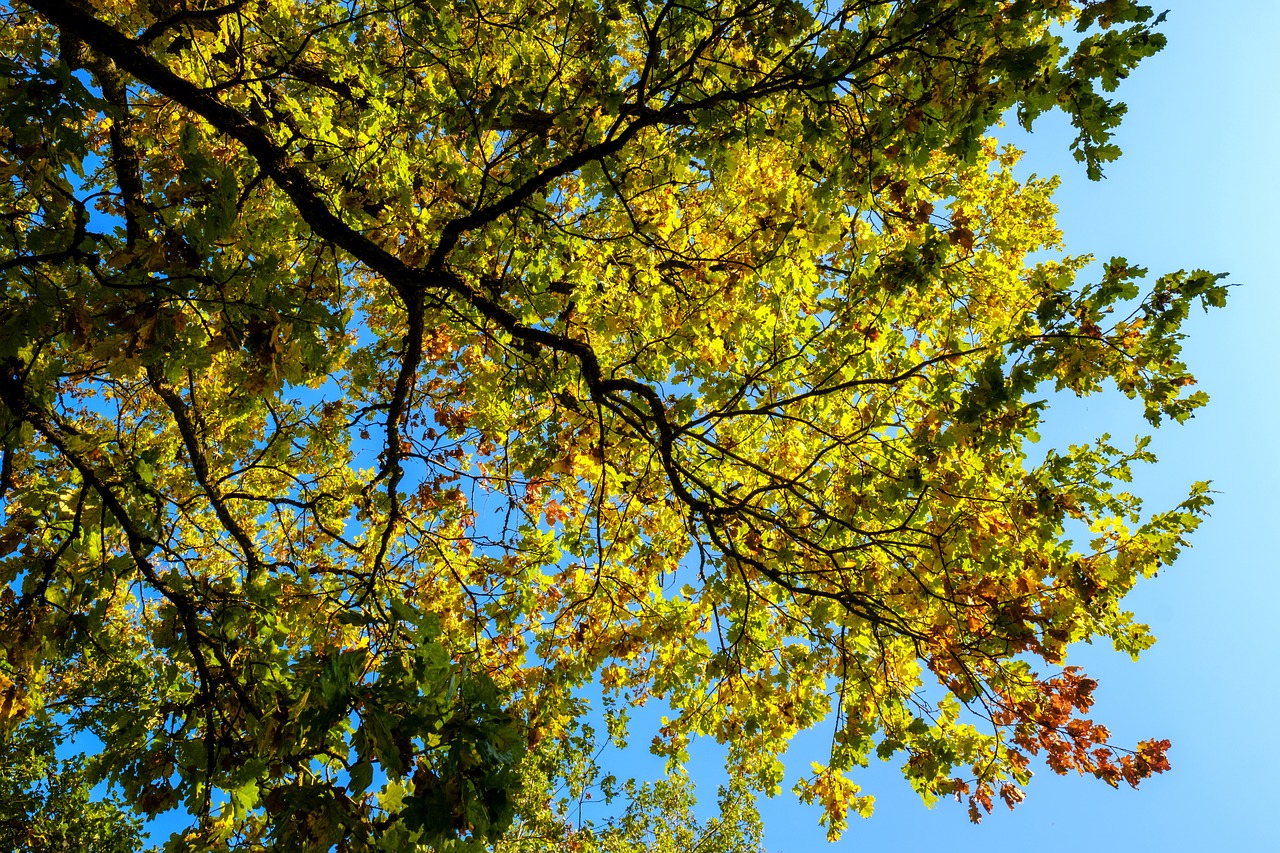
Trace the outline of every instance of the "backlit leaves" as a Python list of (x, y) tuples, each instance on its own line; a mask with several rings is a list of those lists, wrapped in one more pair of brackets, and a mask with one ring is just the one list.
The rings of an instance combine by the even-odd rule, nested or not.
[[(1032, 454), (1049, 389), (1083, 395), (1114, 387), (1141, 403), (1150, 422), (1187, 419), (1205, 401), (1179, 355), (1189, 309), (1223, 304), (1221, 276), (1194, 270), (1156, 278), (1119, 257), (1093, 273), (1088, 256), (1065, 255), (1053, 218), (1055, 180), (1014, 178), (1019, 153), (987, 135), (1010, 109), (1024, 125), (1051, 108), (1068, 112), (1090, 177), (1117, 153), (1110, 135), (1124, 108), (1105, 94), (1162, 42), (1150, 9), (1126, 1), (585, 4), (534, 1), (139, 5), (30, 0), (3, 14), (0, 361), (5, 649), (0, 677), (6, 732), (45, 719), (104, 743), (90, 767), (147, 816), (181, 806), (192, 819), (171, 850), (639, 849), (742, 849), (759, 844), (753, 797), (790, 785), (781, 757), (798, 732), (827, 725), (832, 748), (794, 788), (836, 835), (875, 801), (855, 780), (873, 756), (896, 762), (922, 799), (967, 798), (972, 818), (1021, 801), (1035, 755), (1053, 768), (1132, 784), (1167, 767), (1163, 740), (1124, 749), (1087, 716), (1095, 683), (1065, 663), (1071, 643), (1102, 636), (1134, 656), (1153, 640), (1120, 602), (1134, 584), (1173, 560), (1209, 505), (1205, 483), (1175, 510), (1150, 514), (1123, 485), (1151, 452), (1110, 440)], [(696, 820), (685, 764), (697, 736), (725, 744), (728, 774), (717, 819)], [(603, 744), (649, 744), (668, 772), (656, 781), (620, 780), (598, 761)], [(628, 719), (650, 701), (668, 712), (651, 731)], [(613, 804), (602, 818), (581, 817), (588, 794)]]

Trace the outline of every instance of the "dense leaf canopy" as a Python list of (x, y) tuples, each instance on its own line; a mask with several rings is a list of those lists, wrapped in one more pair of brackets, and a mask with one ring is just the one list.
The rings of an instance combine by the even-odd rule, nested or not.
[[(1163, 42), (1150, 9), (1126, 0), (757, 0), (599, 3), (589, 0), (13, 0), (0, 11), (0, 446), (2, 453), (0, 725), (13, 743), (53, 726), (102, 746), (87, 767), (145, 816), (181, 806), (191, 819), (171, 850), (741, 850), (759, 844), (754, 798), (783, 784), (781, 756), (797, 732), (821, 726), (833, 736), (794, 791), (820, 807), (832, 836), (873, 807), (857, 772), (875, 757), (896, 762), (925, 802), (954, 795), (977, 821), (997, 799), (1019, 803), (1035, 758), (1118, 785), (1166, 769), (1164, 740), (1118, 745), (1087, 715), (1096, 683), (1064, 660), (1070, 643), (1100, 637), (1135, 656), (1153, 640), (1120, 602), (1136, 581), (1174, 559), (1209, 502), (1202, 483), (1174, 510), (1148, 514), (1122, 484), (1150, 452), (1110, 441), (1032, 453), (1047, 394), (1120, 389), (1155, 423), (1185, 420), (1204, 400), (1179, 359), (1180, 325), (1192, 306), (1223, 303), (1220, 275), (1178, 272), (1139, 286), (1145, 271), (1117, 257), (1090, 276), (1088, 255), (1066, 255), (1053, 221), (1054, 180), (1014, 178), (1018, 153), (987, 137), (999, 120), (1065, 110), (1078, 133), (1072, 147), (1090, 178), (1119, 153), (1110, 137), (1124, 110), (1108, 93)], [(696, 736), (724, 743), (728, 776), (716, 818), (695, 813), (684, 762)], [(644, 744), (668, 760), (666, 778), (646, 784), (596, 760), (607, 742)], [(615, 804), (587, 822), (569, 806), (592, 791)], [(669, 710), (656, 732), (627, 722), (647, 702)]]

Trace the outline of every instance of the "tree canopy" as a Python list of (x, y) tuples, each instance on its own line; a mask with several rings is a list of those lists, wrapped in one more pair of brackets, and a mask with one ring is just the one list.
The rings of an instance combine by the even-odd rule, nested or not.
[(124, 812), (115, 801), (94, 801), (81, 757), (59, 760), (54, 753), (63, 734), (47, 720), (33, 719), (0, 739), (0, 849), (37, 853), (75, 851), (87, 853), (136, 853), (141, 847), (141, 819)]
[[(1109, 93), (1163, 42), (1153, 10), (1128, 0), (682, 0), (146, 0), (12, 0), (0, 10), (0, 278), (1, 724), (6, 744), (41, 735), (102, 744), (85, 771), (145, 817), (182, 807), (191, 819), (167, 850), (744, 850), (760, 843), (754, 799), (784, 785), (781, 755), (801, 730), (829, 731), (831, 744), (793, 788), (835, 835), (874, 805), (858, 774), (873, 759), (893, 760), (926, 803), (954, 796), (977, 822), (998, 800), (1018, 804), (1036, 763), (1130, 785), (1167, 768), (1165, 740), (1118, 744), (1088, 715), (1096, 683), (1065, 660), (1071, 643), (1103, 638), (1136, 657), (1153, 639), (1120, 599), (1175, 558), (1210, 501), (1203, 482), (1176, 508), (1151, 513), (1124, 487), (1134, 465), (1154, 461), (1145, 440), (1033, 450), (1048, 394), (1120, 389), (1156, 424), (1187, 419), (1205, 400), (1178, 354), (1189, 309), (1223, 304), (1222, 275), (1180, 271), (1154, 278), (1120, 257), (1091, 274), (1088, 254), (1067, 254), (1053, 220), (1055, 179), (1014, 177), (1019, 153), (988, 136), (999, 121), (1064, 110), (1078, 133), (1071, 147), (1090, 179), (1119, 154), (1111, 136), (1125, 109)], [(699, 736), (724, 744), (728, 777), (716, 817), (694, 812), (687, 748)], [(644, 782), (598, 760), (605, 744), (637, 744), (668, 760), (666, 778)], [(628, 721), (647, 702), (669, 710), (655, 732)], [(571, 805), (589, 793), (615, 804), (588, 822)]]

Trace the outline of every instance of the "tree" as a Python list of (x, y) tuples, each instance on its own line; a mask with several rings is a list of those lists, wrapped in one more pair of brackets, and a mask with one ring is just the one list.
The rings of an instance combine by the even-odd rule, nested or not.
[[(1140, 288), (1145, 270), (1116, 257), (1088, 284), (1088, 256), (1064, 254), (1053, 222), (1052, 179), (1015, 180), (1017, 153), (984, 135), (1010, 111), (1022, 125), (1061, 108), (1079, 131), (1072, 148), (1092, 179), (1119, 153), (1110, 136), (1125, 110), (1107, 94), (1163, 42), (1150, 9), (1127, 0), (1004, 0), (585, 2), (20, 0), (3, 11), (0, 374), (5, 729), (35, 716), (102, 740), (94, 771), (145, 816), (182, 805), (193, 823), (168, 849), (405, 850), (563, 845), (580, 849), (751, 847), (759, 838), (751, 798), (780, 789), (782, 752), (798, 731), (826, 725), (833, 747), (794, 790), (822, 808), (832, 836), (873, 805), (854, 780), (873, 755), (897, 762), (922, 799), (967, 798), (971, 818), (1022, 799), (1033, 760), (1130, 785), (1167, 768), (1165, 740), (1121, 746), (1086, 716), (1096, 683), (1064, 660), (1070, 643), (1102, 637), (1135, 656), (1153, 640), (1120, 602), (1135, 582), (1173, 560), (1210, 502), (1203, 482), (1174, 510), (1149, 514), (1120, 485), (1151, 452), (1098, 442), (1032, 455), (1047, 387), (1084, 396), (1114, 384), (1158, 423), (1184, 420), (1205, 401), (1178, 355), (1189, 308), (1224, 303), (1221, 275), (1178, 271)], [(604, 741), (628, 742), (628, 711), (654, 700), (673, 709), (651, 743), (670, 775), (649, 787), (601, 774), (593, 756)], [(691, 738), (725, 743), (730, 783), (710, 824), (695, 819), (683, 766)], [(590, 787), (627, 805), (612, 818), (583, 824), (561, 801)]]
[(141, 849), (141, 820), (122, 811), (115, 801), (93, 802), (81, 757), (57, 760), (55, 753), (58, 742), (58, 730), (46, 721), (32, 720), (16, 728), (0, 744), (0, 845), (17, 853), (39, 853), (74, 850), (89, 853), (134, 853)]

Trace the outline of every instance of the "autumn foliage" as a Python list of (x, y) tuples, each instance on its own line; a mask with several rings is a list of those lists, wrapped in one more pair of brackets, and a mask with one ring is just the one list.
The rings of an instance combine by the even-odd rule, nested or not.
[[(1168, 768), (1166, 740), (1118, 745), (1088, 716), (1097, 684), (1067, 661), (1073, 642), (1103, 640), (1136, 657), (1153, 639), (1121, 602), (1129, 589), (1175, 559), (1210, 502), (1203, 482), (1175, 509), (1150, 513), (1123, 485), (1151, 456), (1145, 441), (1033, 449), (1049, 395), (1119, 390), (1155, 424), (1186, 419), (1207, 400), (1180, 359), (1181, 325), (1193, 307), (1223, 304), (1221, 275), (1179, 271), (1144, 282), (1145, 268), (1067, 253), (1053, 220), (1055, 179), (1016, 176), (1019, 153), (990, 137), (996, 124), (1065, 111), (1085, 178), (1119, 155), (1111, 136), (1125, 109), (1109, 93), (1163, 43), (1153, 11), (1128, 0), (913, 0), (909, 2), (442, 0), (17, 0), (0, 9), (0, 418), (1, 728), (13, 739), (36, 730), (103, 746), (84, 765), (145, 817), (181, 807), (191, 820), (168, 850), (744, 850), (760, 843), (754, 798), (789, 788), (820, 808), (832, 838), (874, 806), (858, 775), (873, 758), (895, 762), (924, 801), (956, 797), (976, 822), (1000, 800), (1013, 808), (1039, 764), (1133, 785)], [(685, 765), (694, 738), (723, 743), (728, 777), (716, 818), (699, 819)], [(645, 782), (601, 761), (606, 743), (667, 758), (665, 777)], [(800, 731), (830, 731), (831, 748), (800, 777), (779, 758)], [(591, 795), (611, 804), (588, 820), (573, 805)], [(667, 714), (649, 729), (643, 705)]]

